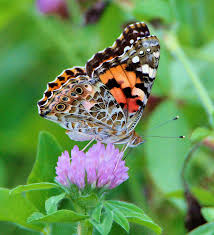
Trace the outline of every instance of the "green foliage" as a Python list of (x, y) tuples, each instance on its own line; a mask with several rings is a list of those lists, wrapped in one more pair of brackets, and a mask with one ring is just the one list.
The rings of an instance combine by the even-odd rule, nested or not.
[(112, 211), (114, 215), (113, 217), (116, 223), (117, 223), (123, 227), (126, 231), (129, 230), (129, 227), (127, 222), (126, 219), (127, 218), (129, 222), (140, 224), (147, 227), (151, 229), (158, 234), (160, 234), (162, 230), (161, 229), (158, 225), (153, 222), (142, 210), (133, 204), (128, 203), (119, 201), (106, 201), (104, 205)]
[(135, 3), (135, 7), (133, 10), (134, 17), (135, 15), (139, 20), (148, 21), (154, 19), (152, 18), (157, 18), (162, 20), (168, 23), (172, 22), (173, 18), (172, 17), (172, 10), (169, 6), (169, 1), (161, 0), (136, 0)]
[[(58, 156), (60, 156), (62, 151), (61, 148), (57, 142), (54, 137), (53, 137), (49, 134), (45, 132), (42, 132), (39, 137), (39, 141), (37, 154), (36, 161), (28, 179), (28, 184), (45, 182), (54, 182), (55, 174), (55, 169), (58, 158)], [(55, 194), (59, 192), (59, 190), (53, 189), (49, 189), (51, 190), (41, 191), (29, 191), (27, 194), (28, 197), (41, 212), (45, 211), (44, 205), (46, 200)], [(37, 199), (40, 198), (40, 200)]]
[(112, 226), (113, 220), (113, 212), (110, 210), (106, 210), (105, 214), (103, 216), (103, 220), (102, 218), (101, 223), (97, 223), (96, 221), (90, 220), (91, 223), (96, 229), (100, 234), (105, 235), (109, 234), (110, 231)]
[(209, 223), (204, 225), (203, 225), (199, 227), (198, 228), (193, 230), (192, 232), (188, 233), (188, 235), (212, 235), (214, 230), (214, 223)]
[(36, 190), (44, 190), (54, 188), (59, 188), (59, 185), (53, 183), (43, 182), (41, 183), (37, 183), (25, 185), (20, 185), (10, 191), (10, 194), (14, 194), (26, 192)]
[[(108, 235), (111, 230), (113, 222), (114, 221), (129, 233), (129, 222), (137, 223), (152, 229), (159, 234), (161, 231), (160, 227), (153, 222), (142, 210), (133, 204), (117, 201), (103, 201), (102, 196), (100, 200), (94, 192), (82, 195), (75, 190), (70, 190), (53, 183), (54, 174), (51, 174), (48, 170), (48, 166), (51, 168), (56, 165), (57, 157), (60, 153), (60, 148), (54, 137), (47, 133), (42, 132), (40, 135), (36, 162), (29, 177), (29, 182), (38, 182), (18, 186), (10, 191), (6, 189), (1, 189), (0, 196), (3, 209), (0, 214), (0, 221), (10, 221), (31, 229), (45, 233), (45, 230), (54, 229), (48, 226), (58, 223), (71, 223), (81, 222), (82, 228), (89, 228), (93, 225), (100, 234)], [(71, 198), (74, 210), (59, 209), (59, 204), (67, 197)], [(56, 191), (51, 190), (54, 188), (59, 190), (58, 191), (66, 190), (64, 192), (55, 196)], [(22, 194), (27, 193), (28, 199)], [(45, 180), (50, 181), (51, 182), (39, 182)], [(45, 206), (40, 203), (45, 202)], [(45, 168), (41, 170), (42, 166)]]
[(113, 209), (113, 220), (124, 229), (128, 232), (129, 232), (130, 228), (128, 220), (124, 214), (119, 211), (121, 210), (117, 209)]
[[(185, 154), (190, 146), (188, 140), (182, 139), (171, 139), (167, 140), (161, 139), (156, 139), (152, 141), (149, 139), (145, 145), (148, 167), (150, 174), (158, 188), (164, 193), (169, 193), (176, 190), (182, 189), (182, 185), (181, 180), (180, 173), (183, 165)], [(159, 123), (163, 120), (166, 120), (174, 116), (179, 115), (181, 118), (167, 125), (162, 128), (155, 130), (155, 135), (162, 136), (164, 130), (164, 136), (174, 136), (175, 134), (180, 135), (187, 135), (188, 131), (188, 127), (183, 116), (182, 111), (175, 103), (168, 101), (162, 103), (152, 114), (149, 121), (148, 127), (148, 131), (153, 128), (154, 124)], [(154, 142), (156, 147), (154, 149)], [(158, 155), (156, 154), (158, 148)]]
[(15, 223), (24, 227), (30, 229), (38, 231), (42, 231), (43, 227), (42, 225), (30, 224), (27, 223), (27, 219), (36, 209), (32, 203), (20, 194), (12, 195), (11, 195), (9, 190), (1, 188), (0, 191), (0, 208), (1, 206), (0, 215), (0, 221), (9, 221)]
[(197, 129), (193, 131), (191, 138), (191, 141), (196, 143), (199, 142), (204, 139), (210, 135), (212, 134), (210, 133), (212, 133), (209, 129), (200, 127), (198, 128)]
[(53, 213), (57, 211), (58, 203), (63, 199), (64, 199), (66, 194), (64, 193), (61, 194), (56, 196), (54, 196), (50, 197), (47, 201), (46, 199), (45, 205), (46, 213), (49, 214)]
[(97, 205), (94, 209), (91, 215), (92, 219), (99, 223), (100, 223), (101, 212), (103, 207), (103, 205), (104, 204), (101, 203), (97, 204)]
[(214, 220), (214, 208), (209, 207), (205, 208), (207, 207), (203, 208), (202, 209), (202, 214), (205, 219), (209, 222), (213, 222)]
[(31, 215), (32, 216), (28, 218), (28, 223), (40, 222), (43, 223), (70, 223), (79, 221), (88, 218), (88, 216), (81, 214), (75, 212), (70, 210), (58, 210), (60, 211), (56, 211), (47, 215), (43, 215), (42, 213), (35, 213)]
[(192, 192), (196, 197), (202, 205), (207, 206), (214, 206), (214, 194), (211, 192), (202, 188), (197, 187), (193, 187), (192, 190)]

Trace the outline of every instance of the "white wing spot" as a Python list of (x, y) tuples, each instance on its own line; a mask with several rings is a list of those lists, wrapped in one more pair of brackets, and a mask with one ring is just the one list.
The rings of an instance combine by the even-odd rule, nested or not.
[(134, 42), (134, 40), (132, 38), (130, 41), (130, 44), (133, 44)]
[(151, 52), (151, 49), (149, 48), (146, 49), (147, 52)]
[(124, 52), (128, 51), (128, 50), (132, 48), (128, 46), (127, 45), (124, 49)]
[(158, 51), (156, 52), (153, 53), (153, 54), (155, 58), (159, 58), (160, 56), (160, 52)]
[(149, 68), (149, 74), (150, 78), (154, 79), (156, 76), (156, 69)]
[(136, 56), (132, 58), (132, 62), (134, 63), (138, 63), (140, 60), (138, 56)]
[(144, 64), (143, 66), (142, 64), (142, 72), (146, 74), (149, 74), (149, 65), (148, 64)]
[(142, 55), (144, 54), (144, 51), (140, 51), (139, 54)]

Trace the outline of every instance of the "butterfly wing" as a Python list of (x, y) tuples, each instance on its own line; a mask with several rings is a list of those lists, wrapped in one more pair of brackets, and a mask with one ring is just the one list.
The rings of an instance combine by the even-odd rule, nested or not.
[(78, 140), (88, 140), (94, 138), (98, 139), (107, 143), (120, 143), (129, 141), (129, 132), (137, 141), (133, 142), (134, 146), (142, 140), (135, 137), (133, 130), (140, 119), (144, 108), (148, 99), (155, 77), (159, 59), (159, 44), (158, 39), (154, 36), (150, 36), (148, 28), (144, 23), (136, 23), (128, 26), (112, 46), (97, 54), (87, 62), (85, 69), (80, 67), (76, 67), (66, 70), (56, 78), (53, 82), (49, 83), (43, 97), (38, 103), (39, 111), (40, 115), (46, 118), (58, 123), (68, 130), (68, 134), (72, 139), (76, 139), (79, 133)]
[[(158, 39), (154, 36), (150, 36), (147, 26), (142, 23), (136, 23), (126, 28), (121, 36), (116, 41), (113, 47), (102, 52), (97, 53), (94, 57), (98, 60), (97, 58), (104, 59), (104, 61), (100, 61), (98, 68), (93, 70), (92, 75), (95, 78), (99, 78), (107, 87), (116, 100), (123, 109), (126, 114), (128, 127), (130, 131), (133, 130), (142, 115), (143, 110), (147, 102), (155, 78), (159, 60), (159, 52), (160, 48)], [(121, 53), (123, 49), (123, 54), (117, 56), (113, 56)], [(109, 51), (115, 55), (109, 55)], [(94, 63), (90, 62), (88, 63), (95, 65), (96, 61)], [(108, 56), (102, 54), (104, 53), (108, 54)], [(116, 46), (120, 47), (118, 50)], [(120, 44), (119, 41), (123, 41)], [(108, 61), (107, 58), (111, 58)], [(86, 70), (87, 72), (87, 65)]]
[(38, 102), (38, 106), (39, 110), (45, 105), (50, 97), (52, 97), (53, 93), (58, 90), (66, 83), (70, 80), (72, 79), (76, 79), (78, 76), (82, 75), (86, 75), (86, 72), (84, 67), (72, 67), (74, 68), (64, 70), (59, 76), (57, 76), (55, 80), (51, 82), (48, 83), (46, 91), (45, 91), (42, 99)]
[(111, 48), (110, 46), (104, 50), (97, 53), (87, 62), (86, 67), (86, 71), (87, 73), (90, 78), (94, 70), (100, 66), (103, 62), (110, 60), (120, 55), (122, 55), (127, 48), (131, 47), (133, 42), (137, 40), (137, 38), (147, 36), (151, 35), (150, 34), (149, 30), (146, 24), (142, 22), (138, 23), (137, 23), (130, 25), (129, 25), (125, 28), (123, 32), (114, 43)]
[(126, 123), (126, 119), (122, 109), (105, 85), (99, 79), (93, 79), (86, 75), (84, 68), (76, 67), (74, 68), (65, 70), (52, 82), (48, 83), (48, 86), (43, 98), (38, 102), (38, 106), (40, 115), (59, 124), (64, 128), (68, 130), (67, 133), (71, 139), (78, 140), (91, 140), (89, 139), (105, 140), (111, 142), (115, 142), (118, 138), (117, 134), (120, 135), (117, 130), (121, 130)]

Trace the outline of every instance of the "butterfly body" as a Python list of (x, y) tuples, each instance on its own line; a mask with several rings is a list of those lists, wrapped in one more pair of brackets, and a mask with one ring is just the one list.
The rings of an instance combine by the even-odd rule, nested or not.
[(158, 39), (154, 36), (150, 36), (147, 26), (143, 23), (136, 23), (127, 27), (122, 34), (116, 41), (113, 46), (95, 54), (87, 63), (85, 67), (76, 67), (66, 70), (52, 82), (48, 84), (48, 88), (44, 94), (43, 99), (38, 102), (40, 116), (58, 123), (67, 130), (66, 132), (71, 139), (81, 141), (95, 139), (105, 143), (116, 143), (121, 144), (128, 143), (132, 146), (137, 145), (143, 141), (134, 131), (135, 127), (142, 116), (143, 110), (146, 104), (155, 78), (159, 59), (159, 44)]

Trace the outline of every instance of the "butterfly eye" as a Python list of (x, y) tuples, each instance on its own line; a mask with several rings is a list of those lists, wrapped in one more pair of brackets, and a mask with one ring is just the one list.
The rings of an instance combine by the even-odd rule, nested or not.
[(83, 93), (83, 89), (80, 87), (78, 87), (75, 89), (76, 93), (77, 93), (81, 95)]
[(66, 109), (66, 105), (61, 103), (56, 105), (56, 110), (59, 111), (64, 111)]
[(65, 96), (66, 97), (62, 97), (62, 101), (66, 101), (64, 102), (68, 101), (69, 98)]

